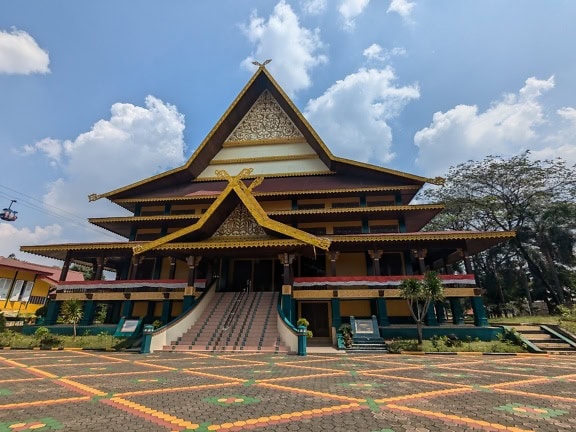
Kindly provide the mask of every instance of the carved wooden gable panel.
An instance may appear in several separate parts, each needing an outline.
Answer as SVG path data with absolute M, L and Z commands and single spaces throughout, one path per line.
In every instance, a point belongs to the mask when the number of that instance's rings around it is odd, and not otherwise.
M 227 141 L 246 141 L 285 138 L 298 138 L 303 136 L 300 131 L 294 124 L 288 116 L 279 105 L 274 97 L 266 90 L 260 96 L 236 128 L 228 138 Z
M 261 226 L 257 222 L 250 213 L 248 209 L 241 203 L 232 212 L 226 219 L 214 234 L 214 237 L 256 237 L 260 238 L 265 237 L 269 237 Z

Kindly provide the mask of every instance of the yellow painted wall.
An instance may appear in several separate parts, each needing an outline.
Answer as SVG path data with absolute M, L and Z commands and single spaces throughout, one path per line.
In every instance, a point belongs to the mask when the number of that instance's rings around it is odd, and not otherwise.
M 392 316 L 401 317 L 411 316 L 411 314 L 406 300 L 401 299 L 395 300 L 397 299 L 387 299 L 386 302 L 388 316 Z
M 154 311 L 154 316 L 157 317 L 161 317 L 162 315 L 162 306 L 163 306 L 162 302 L 157 302 L 159 301 L 155 302 Z
M 147 314 L 148 302 L 146 301 L 138 301 L 134 303 L 133 308 L 132 315 L 135 317 L 144 318 Z
M 7 315 L 22 314 L 28 315 L 32 314 L 43 305 L 39 304 L 32 304 L 28 302 L 10 301 L 9 299 L 12 293 L 8 292 L 7 299 L 0 300 L 0 311 L 6 312 Z M 9 279 L 10 286 L 15 276 L 17 281 L 19 280 L 27 282 L 34 281 L 35 273 L 28 271 L 19 270 L 5 267 L 0 267 L 0 278 L 4 278 Z M 30 296 L 38 296 L 47 297 L 48 291 L 51 286 L 48 282 L 37 278 L 33 286 Z
M 284 200 L 282 201 L 261 201 L 260 204 L 265 211 L 280 211 L 291 210 L 292 208 L 292 204 L 290 200 Z
M 371 309 L 369 300 L 340 300 L 340 312 L 341 316 L 350 317 L 348 316 L 363 317 L 367 317 L 371 316 Z
M 174 317 L 175 317 L 181 314 L 182 312 L 183 307 L 183 303 L 180 301 L 176 301 L 172 303 L 171 316 Z
M 364 253 L 341 253 L 338 258 L 336 262 L 337 276 L 347 276 L 362 275 L 366 275 L 366 261 Z

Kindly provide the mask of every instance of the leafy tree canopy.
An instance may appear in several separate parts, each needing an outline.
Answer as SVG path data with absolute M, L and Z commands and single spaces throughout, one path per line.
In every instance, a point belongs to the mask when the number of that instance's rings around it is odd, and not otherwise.
M 422 194 L 426 200 L 443 202 L 447 208 L 426 228 L 430 230 L 507 230 L 516 231 L 517 235 L 509 244 L 501 245 L 474 258 L 478 278 L 491 285 L 484 287 L 497 293 L 501 304 L 518 295 L 518 291 L 526 290 L 528 282 L 522 279 L 527 277 L 533 290 L 538 293 L 550 304 L 562 304 L 570 300 L 571 292 L 575 288 L 573 273 L 576 262 L 574 251 L 576 240 L 576 168 L 568 165 L 563 159 L 545 160 L 535 160 L 528 151 L 508 159 L 492 155 L 480 161 L 469 161 L 451 168 L 446 176 L 445 187 L 427 190 Z M 510 287 L 515 288 L 517 292 L 504 292 Z

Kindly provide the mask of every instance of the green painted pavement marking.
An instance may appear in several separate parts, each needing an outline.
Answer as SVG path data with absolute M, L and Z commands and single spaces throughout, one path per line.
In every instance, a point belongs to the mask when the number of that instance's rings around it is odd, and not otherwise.
M 22 421 L 18 421 L 0 422 L 0 432 L 6 432 L 25 431 L 32 430 L 39 431 L 54 430 L 63 429 L 63 425 L 54 419 L 52 418 L 42 418 L 40 419 L 30 419 Z
M 504 405 L 494 408 L 497 410 L 505 411 L 516 415 L 522 417 L 534 418 L 539 419 L 546 419 L 567 414 L 568 414 L 568 411 L 562 410 L 556 410 L 547 408 L 543 408 L 530 405 L 526 405 L 518 403 L 512 403 Z
M 372 399 L 368 398 L 363 402 L 360 402 L 361 405 L 365 404 L 370 408 L 372 412 L 380 412 L 381 410 L 380 406 Z

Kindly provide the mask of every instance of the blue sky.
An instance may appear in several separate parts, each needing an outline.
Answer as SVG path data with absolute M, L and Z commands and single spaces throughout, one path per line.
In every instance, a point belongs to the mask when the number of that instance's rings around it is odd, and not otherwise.
M 425 176 L 443 175 L 451 165 L 492 154 L 507 156 L 529 149 L 538 158 L 560 157 L 576 163 L 576 2 L 570 0 L 325 0 L 102 1 L 96 2 L 3 0 L 0 5 L 0 157 L 0 207 L 17 198 L 18 221 L 0 223 L 0 255 L 17 254 L 20 258 L 37 261 L 36 257 L 17 252 L 20 245 L 85 241 L 115 241 L 117 236 L 89 226 L 84 218 L 123 214 L 118 207 L 102 201 L 88 204 L 88 193 L 102 193 L 177 166 L 185 162 L 253 74 L 252 60 L 273 59 L 267 67 L 335 154 Z

